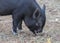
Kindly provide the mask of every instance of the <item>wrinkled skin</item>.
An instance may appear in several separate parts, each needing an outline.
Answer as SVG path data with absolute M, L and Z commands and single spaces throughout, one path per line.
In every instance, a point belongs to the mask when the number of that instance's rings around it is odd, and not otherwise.
M 40 7 L 36 2 L 35 0 L 0 0 L 0 15 L 2 16 L 3 15 L 7 15 L 11 14 L 12 15 L 13 23 L 13 32 L 16 33 L 17 33 L 17 26 L 20 31 L 22 28 L 22 23 L 23 19 L 26 25 L 30 30 L 31 31 L 35 34 L 38 33 L 42 32 L 43 28 L 45 24 L 46 19 L 45 12 L 45 4 L 42 9 L 41 7 L 40 9 Z M 38 10 L 36 12 L 34 11 L 38 8 Z M 33 15 L 34 12 L 36 13 L 34 14 Z

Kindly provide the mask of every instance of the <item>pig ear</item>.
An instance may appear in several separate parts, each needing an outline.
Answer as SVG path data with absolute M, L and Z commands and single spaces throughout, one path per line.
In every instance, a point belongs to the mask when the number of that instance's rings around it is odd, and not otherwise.
M 45 4 L 44 4 L 41 10 L 42 10 L 42 14 L 46 15 L 45 14 L 46 7 Z
M 38 7 L 34 12 L 33 14 L 33 18 L 37 18 L 36 17 L 37 14 L 36 14 L 38 10 Z

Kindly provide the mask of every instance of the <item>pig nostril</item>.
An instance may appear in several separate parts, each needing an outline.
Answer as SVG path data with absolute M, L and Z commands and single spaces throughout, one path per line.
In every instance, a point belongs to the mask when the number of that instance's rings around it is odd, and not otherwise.
M 41 29 L 38 29 L 37 32 L 38 33 L 42 32 Z

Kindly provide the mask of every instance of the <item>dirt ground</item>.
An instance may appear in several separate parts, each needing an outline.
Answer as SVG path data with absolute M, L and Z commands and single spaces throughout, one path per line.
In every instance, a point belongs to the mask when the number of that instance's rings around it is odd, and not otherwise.
M 37 3 L 42 7 L 43 4 L 47 5 L 46 6 L 46 23 L 44 28 L 43 33 L 46 33 L 42 36 L 40 35 L 33 37 L 35 36 L 31 33 L 33 32 L 30 32 L 26 26 L 25 27 L 24 21 L 22 25 L 23 25 L 23 32 L 19 33 L 18 32 L 18 36 L 14 36 L 11 31 L 12 31 L 12 16 L 11 15 L 9 16 L 0 16 L 0 43 L 60 43 L 60 0 L 37 0 Z

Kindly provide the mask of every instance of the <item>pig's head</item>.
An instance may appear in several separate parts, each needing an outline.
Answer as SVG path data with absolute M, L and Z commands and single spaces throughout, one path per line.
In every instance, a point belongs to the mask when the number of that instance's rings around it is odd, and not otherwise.
M 38 10 L 40 9 L 38 7 L 34 12 L 32 17 L 31 18 L 29 17 L 26 18 L 25 21 L 26 24 L 30 30 L 31 31 L 35 34 L 38 33 L 42 32 L 43 28 L 45 24 L 46 19 L 45 12 L 45 6 L 44 4 L 43 9 Z

